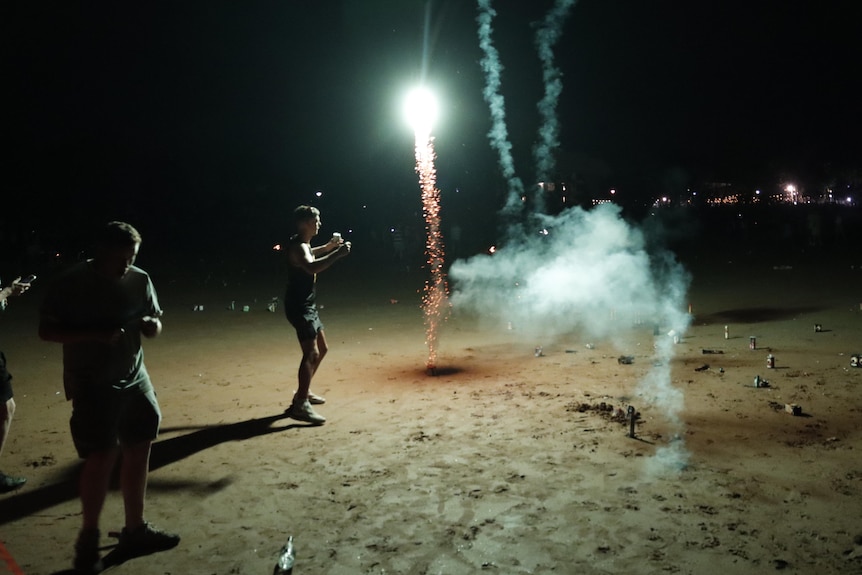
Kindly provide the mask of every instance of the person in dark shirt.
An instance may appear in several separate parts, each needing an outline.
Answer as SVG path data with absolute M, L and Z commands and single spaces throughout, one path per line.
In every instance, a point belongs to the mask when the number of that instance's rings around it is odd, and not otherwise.
M 316 207 L 301 205 L 293 211 L 298 234 L 292 236 L 287 246 L 288 268 L 288 280 L 285 298 L 285 315 L 295 329 L 302 351 L 302 357 L 298 370 L 298 386 L 290 406 L 285 412 L 290 418 L 319 425 L 327 420 L 312 408 L 312 403 L 321 404 L 325 402 L 324 398 L 310 392 L 311 381 L 328 350 L 323 325 L 319 317 L 315 301 L 315 289 L 316 275 L 330 267 L 334 262 L 350 253 L 351 245 L 336 234 L 326 243 L 316 247 L 310 246 L 311 239 L 317 235 L 321 225 L 320 212 Z
M 44 340 L 63 344 L 63 379 L 66 396 L 72 403 L 70 426 L 74 446 L 84 462 L 79 481 L 79 495 L 82 506 L 82 526 L 75 545 L 75 573 L 100 573 L 104 567 L 100 552 L 100 518 L 115 464 L 120 460 L 120 482 L 126 519 L 116 549 L 121 557 L 132 557 L 170 549 L 179 544 L 180 536 L 160 530 L 143 519 L 151 447 L 158 434 L 161 418 L 161 410 L 144 361 L 142 338 L 154 338 L 162 332 L 161 308 L 149 273 L 134 265 L 141 243 L 141 234 L 128 223 L 114 221 L 104 226 L 98 231 L 95 256 L 72 267 L 51 283 L 40 310 L 39 336 Z

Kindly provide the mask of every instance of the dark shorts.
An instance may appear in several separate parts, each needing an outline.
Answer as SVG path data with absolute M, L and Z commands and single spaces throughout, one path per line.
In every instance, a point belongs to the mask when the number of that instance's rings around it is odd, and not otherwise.
M 306 307 L 299 310 L 293 310 L 285 309 L 285 314 L 288 320 L 295 329 L 299 341 L 306 341 L 316 339 L 317 335 L 324 327 L 319 317 L 316 307 Z
M 6 359 L 4 354 L 0 351 L 0 403 L 5 403 L 13 397 L 13 391 L 11 383 L 12 377 L 6 367 Z
M 117 390 L 111 387 L 81 393 L 72 400 L 73 408 L 70 425 L 73 442 L 80 458 L 85 458 L 91 453 L 113 448 L 119 445 L 131 445 L 156 439 L 161 421 L 161 413 L 155 393 L 152 389 L 143 392 L 139 389 Z

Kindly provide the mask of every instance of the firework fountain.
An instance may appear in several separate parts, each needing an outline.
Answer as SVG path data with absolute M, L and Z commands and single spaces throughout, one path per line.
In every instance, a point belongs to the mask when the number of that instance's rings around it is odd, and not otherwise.
M 406 112 L 415 132 L 415 147 L 416 171 L 419 177 L 426 231 L 426 260 L 429 271 L 429 277 L 426 281 L 422 300 L 425 319 L 426 341 L 428 348 L 427 368 L 432 375 L 436 373 L 437 359 L 438 328 L 443 318 L 447 299 L 447 290 L 444 269 L 444 248 L 440 226 L 440 193 L 436 186 L 435 154 L 431 129 L 436 116 L 436 104 L 430 92 L 424 89 L 417 89 L 408 96 Z

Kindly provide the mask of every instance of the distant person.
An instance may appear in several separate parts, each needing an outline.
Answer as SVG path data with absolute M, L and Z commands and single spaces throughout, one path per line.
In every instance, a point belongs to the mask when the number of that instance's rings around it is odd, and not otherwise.
M 324 398 L 310 392 L 311 381 L 328 350 L 324 329 L 316 307 L 316 275 L 330 267 L 336 260 L 349 254 L 351 249 L 351 242 L 345 242 L 339 235 L 335 235 L 325 244 L 311 248 L 310 241 L 319 231 L 321 224 L 319 209 L 301 204 L 293 211 L 297 233 L 289 239 L 287 248 L 288 266 L 288 280 L 285 298 L 285 315 L 294 328 L 302 350 L 302 356 L 298 370 L 298 386 L 290 406 L 285 412 L 290 418 L 319 425 L 327 420 L 312 408 L 312 404 L 321 404 L 325 402 Z
M 7 371 L 5 355 L 0 350 L 0 454 L 1 456 L 7 438 L 16 406 L 13 396 L 13 391 L 11 383 L 12 375 Z M 22 282 L 19 276 L 7 287 L 0 289 L 0 309 L 5 310 L 8 297 L 22 295 L 30 286 L 29 282 Z M 8 493 L 26 484 L 26 478 L 13 476 L 0 472 L 0 493 Z
M 161 310 L 154 287 L 148 274 L 134 265 L 142 238 L 135 228 L 124 222 L 110 222 L 100 230 L 96 239 L 94 257 L 73 266 L 50 286 L 41 309 L 39 335 L 44 340 L 63 344 L 64 385 L 66 398 L 72 401 L 71 434 L 77 452 L 84 461 L 80 478 L 79 492 L 82 505 L 82 527 L 75 545 L 74 568 L 81 573 L 98 573 L 102 568 L 99 547 L 99 520 L 117 457 L 121 454 L 120 480 L 125 512 L 125 525 L 120 534 L 117 550 L 121 556 L 132 557 L 172 548 L 179 543 L 180 537 L 160 530 L 144 520 L 144 506 L 151 446 L 158 433 L 161 413 L 144 361 L 141 336 L 152 338 L 162 333 Z
M 406 239 L 401 226 L 400 225 L 391 229 L 391 239 L 394 258 L 397 263 L 401 263 L 405 260 L 406 243 Z
M 809 246 L 816 248 L 822 246 L 822 217 L 818 210 L 809 212 L 807 219 L 807 223 L 809 235 Z

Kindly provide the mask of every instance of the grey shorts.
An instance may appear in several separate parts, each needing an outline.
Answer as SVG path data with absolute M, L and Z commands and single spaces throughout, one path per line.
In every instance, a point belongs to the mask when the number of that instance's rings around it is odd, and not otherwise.
M 300 310 L 286 310 L 285 313 L 288 320 L 295 329 L 299 341 L 306 341 L 316 339 L 318 332 L 324 329 L 322 322 L 319 317 L 316 307 L 307 307 Z
M 118 390 L 108 386 L 107 389 L 89 390 L 72 399 L 73 407 L 70 425 L 73 442 L 80 458 L 85 458 L 92 453 L 106 450 L 121 445 L 132 445 L 157 438 L 161 419 L 161 413 L 155 393 L 151 387 L 147 392 L 137 388 L 122 390 Z

